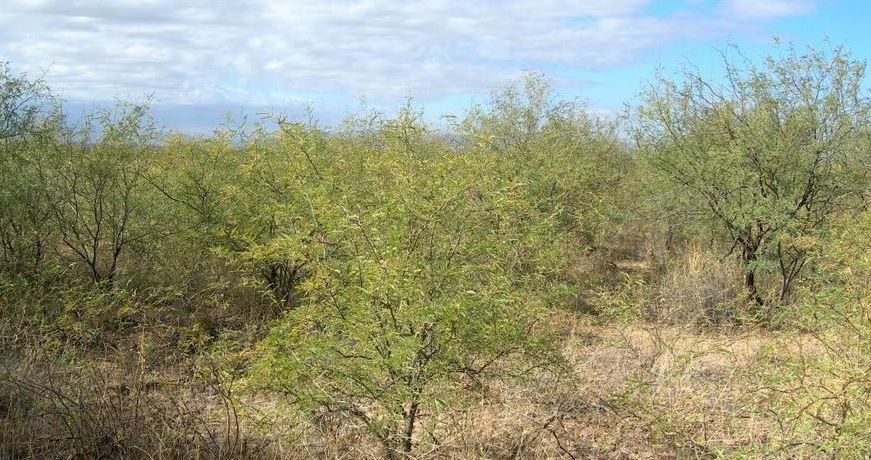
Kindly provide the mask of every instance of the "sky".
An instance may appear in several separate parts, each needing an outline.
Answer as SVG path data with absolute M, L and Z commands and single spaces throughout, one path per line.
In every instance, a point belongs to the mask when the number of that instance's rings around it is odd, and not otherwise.
M 289 112 L 292 116 L 310 105 L 321 123 L 328 126 L 366 106 L 390 113 L 410 98 L 433 120 L 444 114 L 460 115 L 473 103 L 486 103 L 489 92 L 529 71 L 543 72 L 563 97 L 581 99 L 592 112 L 613 113 L 635 98 L 642 84 L 659 68 L 674 70 L 689 62 L 714 71 L 720 50 L 736 45 L 753 58 L 775 52 L 774 37 L 797 46 L 843 45 L 861 60 L 871 54 L 871 38 L 866 21 L 871 15 L 871 2 L 860 0 L 423 0 L 394 1 L 376 0 L 0 0 L 0 61 L 9 61 L 15 71 L 43 77 L 71 108 L 85 110 L 119 98 L 140 101 L 150 96 L 154 116 L 168 129 L 204 133 L 221 123 L 227 113 Z

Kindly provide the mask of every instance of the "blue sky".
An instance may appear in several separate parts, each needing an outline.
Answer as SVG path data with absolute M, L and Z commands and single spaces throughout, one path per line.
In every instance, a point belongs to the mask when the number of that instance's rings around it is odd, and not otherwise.
M 380 0 L 233 0 L 4 0 L 0 13 L 0 60 L 10 61 L 16 70 L 44 77 L 75 111 L 120 97 L 137 100 L 151 94 L 154 114 L 167 127 L 191 132 L 205 131 L 221 122 L 226 112 L 299 111 L 303 105 L 311 105 L 326 126 L 360 109 L 362 100 L 389 113 L 411 96 L 433 120 L 446 113 L 459 114 L 473 101 L 484 102 L 489 91 L 529 70 L 544 72 L 564 97 L 584 99 L 591 110 L 609 114 L 631 100 L 658 66 L 672 71 L 689 61 L 714 72 L 718 57 L 716 50 L 735 44 L 752 57 L 774 52 L 773 36 L 801 47 L 829 42 L 846 46 L 856 58 L 865 60 L 871 52 L 871 35 L 866 30 L 871 3 L 858 0 L 459 0 L 412 0 L 399 2 Z

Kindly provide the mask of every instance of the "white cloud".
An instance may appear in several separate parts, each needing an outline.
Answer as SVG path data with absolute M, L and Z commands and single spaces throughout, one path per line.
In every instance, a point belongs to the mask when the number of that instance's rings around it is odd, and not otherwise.
M 672 42 L 727 35 L 749 25 L 733 16 L 762 20 L 799 13 L 809 6 L 805 1 L 769 0 L 724 0 L 715 13 L 699 14 L 700 6 L 687 2 L 684 10 L 654 16 L 650 0 L 416 0 L 412 1 L 354 0 L 199 0 L 179 2 L 172 0 L 6 0 L 0 13 L 0 59 L 10 59 L 16 67 L 33 71 L 48 69 L 48 81 L 70 99 L 87 101 L 154 93 L 158 101 L 173 103 L 270 105 L 326 94 L 390 99 L 410 95 L 423 99 L 461 93 L 480 92 L 526 68 L 593 69 L 619 65 Z
M 727 0 L 724 5 L 724 9 L 725 13 L 744 18 L 752 18 L 763 19 L 807 14 L 813 11 L 815 7 L 814 1 L 808 0 Z

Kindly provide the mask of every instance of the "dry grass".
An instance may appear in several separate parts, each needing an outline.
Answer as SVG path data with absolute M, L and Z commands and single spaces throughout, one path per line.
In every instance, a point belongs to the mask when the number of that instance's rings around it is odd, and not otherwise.
M 788 447 L 809 438 L 797 432 L 785 432 L 772 413 L 770 391 L 759 386 L 759 374 L 769 372 L 772 349 L 786 357 L 812 356 L 824 352 L 810 337 L 759 330 L 704 330 L 647 322 L 596 324 L 569 313 L 555 313 L 552 321 L 563 336 L 563 353 L 569 365 L 564 373 L 544 373 L 525 381 L 492 382 L 483 397 L 462 408 L 434 417 L 424 414 L 415 442 L 414 458 L 628 458 L 811 457 L 820 455 L 820 450 Z M 382 447 L 352 420 L 326 416 L 309 420 L 276 395 L 228 394 L 228 382 L 212 385 L 201 377 L 184 379 L 174 376 L 104 364 L 86 372 L 39 368 L 31 362 L 12 370 L 7 364 L 0 407 L 0 441 L 3 445 L 2 455 L 13 458 L 77 457 L 138 458 L 383 458 Z
M 418 458 L 709 458 L 724 456 L 787 456 L 777 450 L 781 435 L 776 424 L 767 413 L 768 408 L 759 405 L 758 388 L 752 376 L 772 345 L 794 340 L 759 331 L 740 333 L 690 333 L 679 327 L 635 324 L 630 326 L 576 326 L 566 339 L 564 352 L 571 366 L 571 374 L 561 376 L 549 375 L 525 385 L 498 385 L 491 388 L 491 396 L 465 411 L 447 415 L 436 432 L 439 444 L 421 438 Z
M 649 329 L 634 326 L 625 328 L 595 328 L 582 331 L 567 342 L 565 351 L 573 370 L 573 374 L 559 380 L 543 381 L 529 388 L 505 388 L 499 398 L 500 404 L 491 404 L 474 414 L 467 423 L 468 435 L 455 452 L 490 458 L 562 457 L 587 458 L 660 458 L 664 456 L 708 457 L 725 450 L 731 450 L 756 443 L 768 428 L 767 420 L 755 413 L 746 397 L 748 387 L 743 370 L 754 362 L 764 339 L 758 335 L 719 337 L 689 335 L 677 328 Z M 492 446 L 502 446 L 497 453 Z
M 666 265 L 665 271 L 658 283 L 656 291 L 645 312 L 645 317 L 650 320 L 685 325 L 708 325 L 719 326 L 737 322 L 741 313 L 740 298 L 743 291 L 740 282 L 742 274 L 737 262 L 732 258 L 724 258 L 695 244 L 685 249 Z
M 423 422 L 427 426 L 418 433 L 414 458 L 710 458 L 725 455 L 776 455 L 770 447 L 777 428 L 763 408 L 758 406 L 752 370 L 764 359 L 766 349 L 783 339 L 773 334 L 759 331 L 740 333 L 688 332 L 680 327 L 644 324 L 625 326 L 594 326 L 577 322 L 565 328 L 564 352 L 571 370 L 564 374 L 543 373 L 536 380 L 519 383 L 492 382 L 487 395 L 468 407 Z M 347 425 L 327 430 L 311 426 L 297 434 L 293 458 L 377 458 L 382 454 L 377 445 Z
M 613 319 L 557 310 L 550 317 L 550 329 L 562 337 L 562 351 L 567 363 L 565 372 L 545 372 L 525 381 L 491 382 L 484 395 L 464 407 L 439 414 L 422 414 L 412 458 L 607 458 L 820 457 L 820 445 L 834 435 L 830 431 L 807 431 L 805 420 L 787 420 L 781 406 L 820 396 L 806 391 L 788 395 L 765 383 L 779 366 L 826 353 L 817 339 L 796 333 L 716 326 L 720 312 L 736 294 L 736 268 L 695 246 L 667 265 L 659 281 L 648 283 L 652 264 L 634 259 L 620 260 L 605 270 L 600 254 L 590 254 L 588 270 L 617 278 L 622 273 L 640 274 L 638 284 L 616 288 L 606 302 L 624 302 L 643 314 Z M 159 371 L 148 366 L 161 360 L 138 363 L 119 355 L 112 359 L 81 358 L 77 369 L 53 362 L 49 356 L 23 355 L 5 357 L 0 374 L 0 458 L 336 458 L 384 458 L 383 447 L 354 420 L 337 416 L 307 417 L 277 395 L 236 393 L 232 383 L 211 374 L 192 375 L 179 370 L 190 363 Z M 146 348 L 142 339 L 138 349 L 141 356 Z

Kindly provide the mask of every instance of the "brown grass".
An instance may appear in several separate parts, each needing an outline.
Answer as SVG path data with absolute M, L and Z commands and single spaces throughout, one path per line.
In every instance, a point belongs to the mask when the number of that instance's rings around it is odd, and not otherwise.
M 811 337 L 757 330 L 698 329 L 648 322 L 598 324 L 569 313 L 555 313 L 551 320 L 563 337 L 563 353 L 569 366 L 565 372 L 547 372 L 524 381 L 491 382 L 485 394 L 465 407 L 435 416 L 424 414 L 415 442 L 414 458 L 711 458 L 725 455 L 757 457 L 816 456 L 820 451 L 784 447 L 807 439 L 801 433 L 784 431 L 772 413 L 770 391 L 759 386 L 759 374 L 769 372 L 772 349 L 787 357 L 810 356 L 824 352 Z M 88 368 L 45 367 L 46 361 L 7 361 L 0 391 L 0 440 L 5 458 L 68 458 L 73 457 L 146 458 L 382 458 L 384 453 L 380 445 L 352 420 L 332 417 L 309 420 L 276 395 L 234 394 L 232 382 L 160 372 L 139 367 L 105 363 Z

